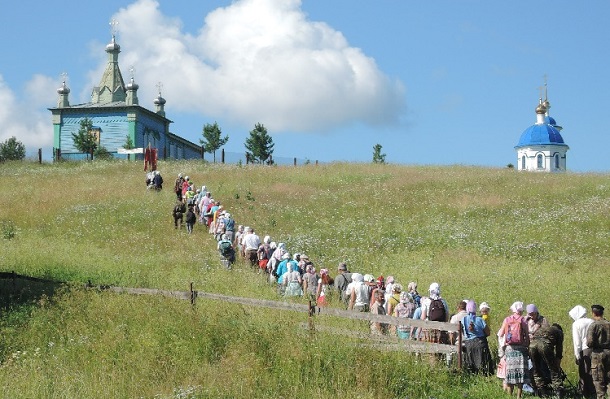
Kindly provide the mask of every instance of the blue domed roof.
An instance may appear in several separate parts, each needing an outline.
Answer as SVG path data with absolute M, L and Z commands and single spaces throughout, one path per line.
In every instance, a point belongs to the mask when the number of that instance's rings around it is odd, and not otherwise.
M 515 148 L 536 145 L 559 145 L 566 146 L 560 132 L 554 126 L 544 123 L 546 124 L 536 124 L 531 126 L 524 131 L 521 136 L 519 142 Z
M 556 126 L 557 124 L 554 118 L 553 118 L 549 116 L 545 116 L 544 120 L 546 124 L 553 125 L 551 126 Z

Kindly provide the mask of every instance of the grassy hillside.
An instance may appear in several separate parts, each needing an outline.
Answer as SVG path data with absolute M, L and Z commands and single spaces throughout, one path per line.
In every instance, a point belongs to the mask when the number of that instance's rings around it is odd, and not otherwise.
M 346 395 L 357 398 L 485 398 L 501 396 L 498 379 L 455 375 L 418 357 L 369 349 L 352 339 L 322 334 L 311 336 L 299 327 L 306 315 L 199 300 L 194 308 L 184 301 L 82 290 L 85 283 L 186 291 L 191 281 L 197 290 L 256 298 L 277 299 L 275 291 L 249 269 L 222 270 L 212 238 L 197 225 L 193 236 L 174 229 L 170 214 L 175 196 L 170 188 L 177 173 L 187 173 L 198 186 L 205 184 L 241 224 L 253 226 L 261 237 L 269 233 L 276 242 L 285 242 L 291 252 L 307 253 L 318 268 L 328 267 L 333 275 L 339 261 L 347 261 L 353 271 L 394 276 L 400 282 L 418 281 L 421 292 L 433 281 L 441 283 L 442 293 L 452 306 L 463 297 L 491 303 L 491 329 L 496 331 L 513 300 L 537 304 L 542 314 L 565 327 L 566 335 L 563 366 L 572 381 L 577 380 L 572 358 L 569 310 L 575 305 L 610 304 L 607 284 L 610 273 L 610 176 L 590 174 L 534 174 L 505 170 L 462 167 L 411 167 L 387 165 L 340 164 L 294 167 L 245 167 L 184 162 L 159 163 L 167 187 L 160 193 L 146 191 L 141 163 L 60 163 L 56 164 L 0 163 L 0 270 L 70 283 L 63 287 L 27 283 L 22 295 L 14 296 L 5 281 L 1 286 L 4 306 L 0 323 L 0 382 L 4 397 L 80 398 L 84 397 L 175 398 L 293 397 L 328 398 Z M 366 331 L 366 324 L 319 318 L 316 323 Z

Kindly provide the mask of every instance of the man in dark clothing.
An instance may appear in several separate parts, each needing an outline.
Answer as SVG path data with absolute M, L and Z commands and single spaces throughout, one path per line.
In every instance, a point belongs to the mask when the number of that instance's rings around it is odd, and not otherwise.
M 550 326 L 544 326 L 538 329 L 533 335 L 529 348 L 529 353 L 533 368 L 534 384 L 540 396 L 543 396 L 552 392 L 558 397 L 561 397 L 563 389 L 562 382 L 561 362 L 562 356 L 564 335 L 561 326 L 556 323 Z M 550 377 L 546 374 L 546 370 L 550 371 Z
M 159 190 L 161 190 L 162 189 L 163 179 L 159 171 L 155 171 L 155 174 L 152 180 L 153 185 L 154 189 Z
M 610 379 L 610 322 L 603 318 L 604 307 L 600 305 L 593 305 L 591 308 L 594 322 L 589 326 L 587 334 L 587 345 L 591 351 L 591 372 L 596 393 L 598 399 L 603 399 L 606 395 L 608 383 Z
M 182 173 L 180 173 L 175 181 L 174 190 L 176 194 L 177 198 L 178 201 L 182 201 L 182 191 L 184 179 L 182 175 Z
M 186 212 L 186 206 L 183 202 L 179 201 L 177 201 L 172 212 L 172 215 L 174 219 L 175 228 L 177 229 L 182 227 L 184 213 Z
M 340 263 L 338 269 L 338 274 L 334 281 L 335 288 L 336 288 L 338 293 L 338 297 L 343 301 L 346 307 L 348 306 L 349 296 L 345 294 L 347 287 L 352 281 L 352 273 L 349 272 L 345 263 Z

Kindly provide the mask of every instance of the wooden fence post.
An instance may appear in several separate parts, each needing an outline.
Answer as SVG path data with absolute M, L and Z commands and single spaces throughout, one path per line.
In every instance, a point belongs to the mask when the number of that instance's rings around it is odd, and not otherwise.
M 39 164 L 42 164 L 42 150 L 40 147 L 38 150 L 38 158 Z
M 462 322 L 458 321 L 459 330 L 458 337 L 458 346 L 457 350 L 458 354 L 458 369 L 462 371 Z
M 195 305 L 195 300 L 196 296 L 194 291 L 193 288 L 193 282 L 191 282 L 190 285 L 190 299 L 191 305 Z
M 297 166 L 297 159 L 298 158 L 294 157 L 293 164 L 293 166 Z
M 221 153 L 221 163 L 224 164 L 225 162 L 225 150 L 226 149 L 222 148 Z

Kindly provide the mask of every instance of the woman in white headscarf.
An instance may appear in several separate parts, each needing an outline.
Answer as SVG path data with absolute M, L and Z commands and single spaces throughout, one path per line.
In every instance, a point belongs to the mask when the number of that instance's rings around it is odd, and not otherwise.
M 282 277 L 282 283 L 285 287 L 284 294 L 286 296 L 302 296 L 303 292 L 301 284 L 302 284 L 302 280 L 300 274 L 295 268 L 294 264 L 291 262 L 287 262 L 287 271 Z

